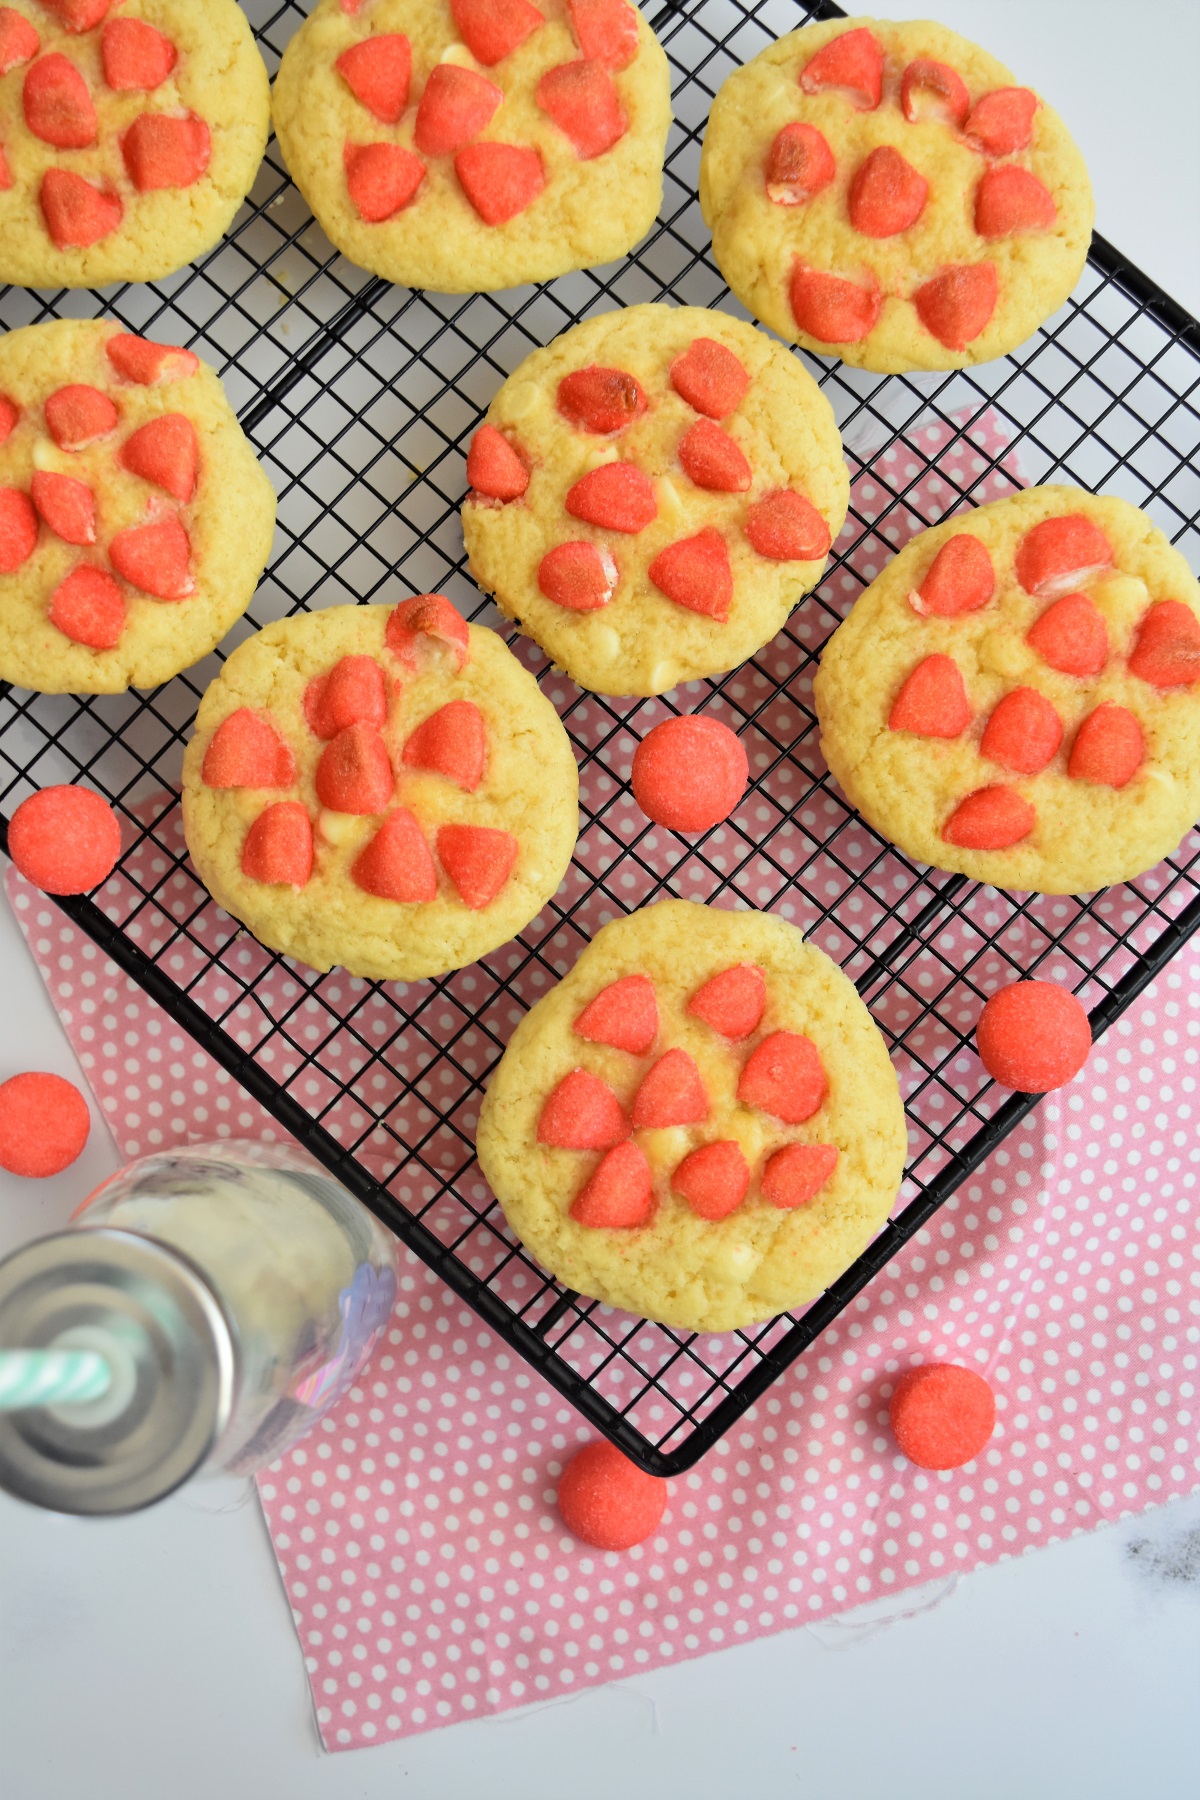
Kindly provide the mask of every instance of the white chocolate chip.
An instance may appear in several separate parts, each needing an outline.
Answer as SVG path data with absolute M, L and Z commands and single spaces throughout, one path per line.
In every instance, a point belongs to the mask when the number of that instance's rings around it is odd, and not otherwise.
M 666 692 L 675 684 L 673 665 L 665 661 L 661 661 L 652 668 L 650 679 L 653 693 L 658 694 Z
M 456 41 L 448 45 L 441 54 L 439 61 L 443 63 L 450 63 L 473 68 L 476 61 L 464 42 Z
M 318 830 L 323 839 L 332 845 L 340 847 L 352 846 L 365 835 L 368 821 L 357 815 L 322 809 L 318 821 Z
M 753 1270 L 758 1257 L 752 1246 L 743 1241 L 735 1240 L 720 1243 L 707 1260 L 706 1268 L 715 1279 L 736 1283 L 744 1283 Z
M 655 483 L 660 513 L 666 518 L 674 522 L 682 522 L 686 515 L 686 509 L 678 489 L 669 477 L 659 477 Z
M 615 444 L 608 444 L 593 449 L 586 458 L 586 467 L 590 470 L 619 460 L 619 450 Z
M 42 472 L 60 472 L 70 466 L 67 458 L 52 441 L 40 437 L 35 440 L 32 451 L 32 462 L 35 469 Z
M 617 631 L 608 625 L 595 625 L 592 632 L 594 654 L 597 660 L 606 663 L 615 660 L 621 650 L 621 638 Z
M 504 395 L 504 412 L 507 419 L 515 420 L 525 418 L 538 404 L 542 397 L 542 390 L 537 383 L 530 381 L 523 381 L 518 383 Z

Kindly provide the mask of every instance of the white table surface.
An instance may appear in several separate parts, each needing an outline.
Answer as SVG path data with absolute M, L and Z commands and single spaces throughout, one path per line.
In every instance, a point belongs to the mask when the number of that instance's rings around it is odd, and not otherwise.
M 794 1794 L 889 1800 L 1126 1800 L 1130 1794 L 1193 1800 L 1200 1757 L 1200 1497 L 969 1577 L 935 1608 L 877 1631 L 804 1628 L 547 1705 L 353 1753 L 320 1754 L 297 1642 L 257 1504 L 240 1489 L 194 1487 L 147 1514 L 105 1524 L 44 1515 L 0 1497 L 0 1792 L 14 1800 L 246 1800 L 375 1800 L 404 1794 L 439 1800 L 651 1800 L 769 1800 Z M 1191 0 L 940 0 L 938 18 L 990 47 L 1058 106 L 1083 147 L 1097 189 L 1099 230 L 1194 313 L 1200 314 L 1200 113 L 1200 8 Z M 0 1045 L 0 1077 L 35 1067 L 82 1079 L 11 916 L 0 903 L 0 982 L 6 1026 Z M 40 1184 L 0 1175 L 0 1252 L 57 1225 L 118 1160 L 99 1118 L 84 1158 L 61 1178 Z

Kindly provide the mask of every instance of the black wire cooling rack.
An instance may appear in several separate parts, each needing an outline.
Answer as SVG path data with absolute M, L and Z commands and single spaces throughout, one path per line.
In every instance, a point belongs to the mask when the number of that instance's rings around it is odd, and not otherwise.
M 1020 482 L 1067 481 L 1134 501 L 1197 563 L 1200 326 L 1099 238 L 1075 295 L 1018 353 L 968 373 L 883 378 L 805 358 L 835 408 L 856 478 L 851 513 L 825 582 L 751 665 L 651 703 L 586 696 L 508 633 L 559 709 L 579 758 L 583 812 L 577 856 L 560 892 L 523 936 L 465 972 L 408 987 L 323 977 L 259 950 L 209 900 L 185 861 L 176 800 L 183 746 L 219 653 L 154 692 L 90 698 L 0 692 L 0 798 L 8 811 L 39 786 L 82 779 L 121 811 L 130 849 L 99 899 L 64 902 L 73 920 L 594 1424 L 646 1468 L 664 1475 L 686 1470 L 879 1271 L 1035 1103 L 991 1086 L 973 1053 L 970 1034 L 985 993 L 1020 973 L 1046 973 L 1082 994 L 1097 1032 L 1113 1021 L 1200 923 L 1200 839 L 1133 884 L 1079 900 L 1006 894 L 907 863 L 850 812 L 820 761 L 810 687 L 818 649 L 877 566 L 912 532 Z M 515 1243 L 473 1160 L 473 1129 L 483 1089 L 516 1020 L 606 918 L 675 893 L 725 906 L 767 906 L 795 920 L 854 977 L 889 1043 L 906 1098 L 911 1150 L 897 1214 L 858 1262 L 806 1312 L 722 1337 L 691 1336 L 647 1324 L 561 1289 Z M 246 621 L 226 641 L 295 611 L 442 589 L 472 617 L 498 622 L 466 576 L 458 518 L 467 442 L 496 388 L 530 350 L 597 310 L 658 299 L 736 309 L 711 259 L 695 195 L 701 137 L 712 98 L 725 76 L 783 32 L 836 7 L 698 0 L 651 16 L 674 70 L 674 116 L 660 223 L 631 259 L 534 288 L 462 298 L 410 292 L 369 277 L 332 254 L 271 145 L 250 200 L 224 243 L 171 280 L 101 292 L 2 293 L 3 326 L 107 312 L 132 330 L 195 347 L 217 367 L 280 496 L 273 560 Z M 666 712 L 705 709 L 736 726 L 750 754 L 754 788 L 728 825 L 686 844 L 649 825 L 629 800 L 627 772 L 635 738 Z M 271 73 L 305 8 L 245 0 Z

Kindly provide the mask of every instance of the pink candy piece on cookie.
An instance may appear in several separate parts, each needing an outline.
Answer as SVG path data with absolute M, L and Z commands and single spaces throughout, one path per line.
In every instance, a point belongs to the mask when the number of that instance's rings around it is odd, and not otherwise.
M 600 991 L 575 1019 L 575 1034 L 589 1041 L 605 1044 L 638 1056 L 646 1055 L 652 1047 L 659 1029 L 659 1017 L 654 985 L 648 976 L 635 974 L 615 981 Z
M 473 825 L 460 824 L 442 826 L 437 832 L 437 852 L 441 863 L 463 903 L 473 910 L 483 910 L 496 899 L 507 883 L 516 864 L 520 847 L 516 837 L 501 829 Z
M 606 548 L 587 541 L 577 540 L 557 545 L 542 558 L 538 572 L 539 591 L 554 603 L 568 610 L 582 612 L 596 610 L 610 603 L 620 575 L 615 560 Z
M 508 56 L 524 42 L 529 35 L 545 23 L 545 17 L 527 0 L 450 0 L 450 9 L 456 26 L 472 55 L 485 66 L 493 66 Z
M 119 196 L 107 189 L 97 187 L 72 170 L 51 168 L 44 174 L 39 191 L 39 204 L 50 236 L 57 249 L 86 248 L 109 235 L 120 226 L 125 211 Z
M 488 141 L 471 143 L 458 152 L 454 159 L 454 168 L 460 184 L 471 206 L 486 225 L 494 226 L 505 224 L 527 209 L 539 197 L 546 185 L 545 169 L 539 152 L 531 147 Z
M 577 60 L 549 69 L 539 82 L 535 94 L 536 102 L 568 140 L 581 160 L 589 160 L 606 152 L 623 137 L 628 129 L 628 117 L 621 106 L 611 74 L 602 64 L 586 60 Z
M 635 1142 L 623 1142 L 608 1151 L 570 1209 L 570 1216 L 578 1224 L 597 1229 L 631 1229 L 647 1222 L 654 1210 L 652 1174 L 644 1153 Z
M 750 1182 L 750 1170 L 740 1145 L 734 1139 L 706 1144 L 690 1153 L 676 1168 L 671 1179 L 672 1189 L 682 1196 L 699 1217 L 712 1221 L 720 1220 L 735 1211 L 745 1197 Z
M 1128 709 L 1106 702 L 1095 708 L 1081 723 L 1073 744 L 1068 763 L 1068 777 L 1120 789 L 1125 786 L 1137 772 L 1145 758 L 1145 742 L 1139 721 Z
M 767 1113 L 789 1124 L 803 1123 L 820 1108 L 827 1092 L 827 1080 L 818 1048 L 806 1035 L 780 1030 L 765 1038 L 752 1053 L 742 1072 L 736 1095 L 743 1104 Z
M 6 74 L 9 70 L 31 60 L 40 50 L 40 40 L 37 31 L 30 21 L 12 7 L 4 6 L 0 8 L 0 75 Z
M 486 734 L 484 721 L 478 707 L 466 700 L 454 700 L 441 707 L 422 722 L 406 740 L 401 760 L 408 767 L 425 770 L 443 776 L 468 792 L 474 792 L 483 777 L 486 760 Z
M 0 1165 L 9 1172 L 26 1178 L 45 1178 L 58 1174 L 76 1160 L 84 1148 L 90 1129 L 90 1116 L 86 1101 L 77 1087 L 65 1078 L 49 1072 L 26 1072 L 14 1076 L 0 1084 Z
M 358 144 L 347 142 L 343 149 L 343 164 L 348 194 L 363 221 L 370 224 L 383 223 L 402 210 L 413 200 L 425 177 L 425 167 L 420 158 L 401 145 L 385 142 Z
M 359 722 L 344 729 L 327 745 L 318 763 L 315 780 L 316 792 L 322 806 L 334 811 L 362 816 L 382 813 L 391 801 L 394 790 L 394 777 L 386 747 L 376 727 L 368 722 Z
M 387 646 L 410 671 L 417 671 L 421 666 L 424 655 L 431 650 L 447 652 L 456 667 L 461 669 L 469 659 L 469 626 L 445 595 L 427 594 L 414 597 L 397 605 L 388 621 L 385 634 Z
M 631 463 L 616 462 L 600 465 L 577 480 L 568 491 L 564 502 L 566 513 L 596 527 L 632 535 L 641 531 L 657 517 L 657 501 L 652 484 L 642 470 Z
M 186 415 L 173 413 L 159 416 L 135 430 L 122 447 L 119 458 L 122 467 L 185 503 L 191 500 L 196 484 L 199 452 L 195 427 Z
M 693 536 L 670 544 L 653 559 L 647 571 L 650 581 L 674 604 L 723 624 L 728 620 L 733 597 L 733 579 L 728 547 L 720 532 L 710 525 Z
M 1050 1091 L 1068 1083 L 1085 1065 L 1093 1043 L 1087 1013 L 1073 993 L 1053 982 L 1033 979 L 1014 982 L 988 998 L 977 1023 L 976 1038 L 980 1060 L 993 1079 L 1016 1092 L 1037 1093 Z
M 36 547 L 38 535 L 38 516 L 29 495 L 18 488 L 0 488 L 0 574 L 12 573 L 27 560 Z
M 118 333 L 106 341 L 105 348 L 107 357 L 119 375 L 137 384 L 152 386 L 165 382 L 188 378 L 199 368 L 199 359 L 192 351 L 175 346 L 162 345 L 132 334 Z
M 384 124 L 398 124 L 407 104 L 412 67 L 411 43 L 405 34 L 379 32 L 353 43 L 336 58 L 335 67 L 358 101 Z
M 87 484 L 72 477 L 50 472 L 36 471 L 31 476 L 30 491 L 34 506 L 43 523 L 65 543 L 76 546 L 86 546 L 96 543 L 96 515 L 94 494 Z
M 21 874 L 46 893 L 68 895 L 87 893 L 99 886 L 111 873 L 121 853 L 120 825 L 113 809 L 101 796 L 85 788 L 63 785 L 46 788 L 24 800 L 14 812 L 9 829 L 9 855 Z
M 841 89 L 858 110 L 873 110 L 881 103 L 883 76 L 883 54 L 878 40 L 868 27 L 859 27 L 830 39 L 806 64 L 799 77 L 800 86 L 807 94 L 817 94 L 830 89 Z
M 130 527 L 116 534 L 109 544 L 109 557 L 114 568 L 131 586 L 160 600 L 169 601 L 187 598 L 196 588 L 190 569 L 191 546 L 186 531 L 176 516 L 152 524 Z
M 909 593 L 908 600 L 914 611 L 923 616 L 956 617 L 981 609 L 992 597 L 995 585 L 994 569 L 987 549 L 979 539 L 968 533 L 957 533 L 941 546 L 923 580 L 920 588 Z
M 475 433 L 467 455 L 466 472 L 469 487 L 477 493 L 506 503 L 519 498 L 525 493 L 529 483 L 529 471 L 515 448 L 495 427 L 485 423 Z
M 637 14 L 626 0 L 567 0 L 568 17 L 583 56 L 617 70 L 627 67 L 637 54 L 638 38 Z
M 670 379 L 675 390 L 693 409 L 714 420 L 721 420 L 734 411 L 744 397 L 750 383 L 750 376 L 735 354 L 714 339 L 696 338 L 686 351 L 675 358 L 670 367 Z
M 554 1147 L 575 1150 L 599 1150 L 613 1148 L 629 1137 L 629 1124 L 613 1090 L 596 1075 L 578 1067 L 560 1081 L 543 1104 L 537 1128 L 537 1142 Z
M 831 536 L 825 519 L 807 497 L 787 489 L 770 493 L 751 505 L 747 512 L 745 527 L 746 537 L 759 556 L 776 561 L 820 561 L 827 555 L 831 546 Z
M 425 155 L 454 155 L 485 129 L 504 100 L 503 90 L 476 71 L 450 63 L 440 63 L 431 71 L 418 108 L 414 130 L 415 147 Z
M 570 373 L 559 382 L 556 399 L 557 411 L 578 430 L 599 435 L 610 435 L 623 430 L 646 411 L 647 402 L 643 389 L 634 376 L 617 368 L 590 365 Z
M 1073 593 L 1056 600 L 1037 620 L 1026 634 L 1026 640 L 1046 664 L 1060 672 L 1080 676 L 1099 674 L 1108 658 L 1110 646 L 1105 620 L 1091 600 L 1083 594 Z
M 326 675 L 313 678 L 305 689 L 303 703 L 306 720 L 316 737 L 328 742 L 352 725 L 363 722 L 382 729 L 387 717 L 387 684 L 383 669 L 373 657 L 361 654 L 342 657 Z
M 208 745 L 202 766 L 202 781 L 211 788 L 281 788 L 291 786 L 296 778 L 295 760 L 290 748 L 273 724 L 244 706 L 231 713 L 218 727 Z
M 691 427 L 679 444 L 678 453 L 681 465 L 693 483 L 702 489 L 721 492 L 745 492 L 751 485 L 752 471 L 749 463 L 735 440 L 717 424 L 703 417 Z
M 177 51 L 171 41 L 146 21 L 133 18 L 116 18 L 106 22 L 100 43 L 105 83 L 114 91 L 150 91 L 162 84 L 171 74 L 177 62 Z
M 635 753 L 631 779 L 634 797 L 645 814 L 656 823 L 676 831 L 690 833 L 706 831 L 727 818 L 742 799 L 748 780 L 748 759 L 738 736 L 720 721 L 704 716 L 688 716 L 664 721 L 651 729 Z
M 739 1041 L 749 1036 L 759 1027 L 766 1004 L 766 985 L 762 970 L 751 964 L 739 964 L 712 977 L 690 1000 L 687 1007 L 688 1013 L 700 1018 L 731 1041 Z
M 1151 606 L 1140 623 L 1128 663 L 1130 673 L 1162 690 L 1189 685 L 1200 678 L 1200 621 L 1192 608 L 1179 601 L 1165 600 Z
M 190 187 L 206 173 L 211 159 L 212 143 L 208 123 L 194 113 L 181 118 L 171 114 L 143 113 L 130 125 L 121 142 L 122 156 L 129 178 L 140 194 Z
M 1018 547 L 1015 562 L 1017 579 L 1026 592 L 1044 598 L 1054 598 L 1074 590 L 1087 580 L 1111 566 L 1113 555 L 1109 541 L 1093 521 L 1081 514 L 1052 516 L 1030 529 Z
M 1033 91 L 1023 88 L 1003 88 L 984 95 L 975 105 L 965 122 L 965 137 L 973 147 L 992 157 L 1002 157 L 1029 146 L 1032 138 L 1033 121 L 1040 103 Z
M 51 623 L 73 641 L 97 650 L 112 649 L 119 642 L 126 621 L 126 606 L 120 587 L 106 571 L 89 565 L 80 565 L 64 578 L 52 595 L 47 611 Z
M 437 895 L 437 874 L 432 855 L 415 817 L 409 809 L 399 806 L 386 818 L 373 838 L 358 855 L 351 869 L 352 879 L 365 892 L 399 903 L 431 902 Z
M 44 408 L 47 427 L 56 444 L 66 451 L 77 452 L 104 438 L 116 428 L 119 415 L 116 407 L 108 395 L 87 384 L 69 384 L 57 390 L 46 399 Z
M 935 1470 L 958 1468 L 978 1457 L 989 1441 L 995 1428 L 996 1411 L 993 1391 L 983 1376 L 971 1369 L 955 1364 L 925 1364 L 904 1373 L 897 1382 L 889 1404 L 889 1421 L 900 1448 L 908 1459 L 919 1467 Z
M 289 885 L 298 890 L 305 886 L 311 874 L 313 861 L 313 834 L 310 820 L 303 805 L 293 800 L 269 805 L 251 825 L 243 846 L 241 861 L 242 873 L 248 878 L 268 885 Z
M 895 698 L 888 716 L 888 729 L 952 740 L 966 729 L 972 719 L 972 710 L 961 672 L 952 658 L 940 653 L 925 657 L 909 674 Z
M 666 1481 L 642 1471 L 610 1443 L 598 1441 L 579 1450 L 565 1468 L 557 1486 L 557 1507 L 572 1535 L 600 1550 L 621 1551 L 643 1542 L 657 1532 L 667 1505 L 668 1489 Z
M 778 1151 L 768 1160 L 762 1176 L 761 1189 L 764 1196 L 779 1210 L 793 1210 L 811 1200 L 833 1173 L 837 1165 L 839 1153 L 835 1145 L 817 1143 L 788 1145 Z
M 644 1077 L 635 1096 L 632 1111 L 632 1127 L 658 1129 L 703 1122 L 709 1116 L 710 1106 L 698 1068 L 689 1054 L 676 1046 L 664 1053 Z
M 919 319 L 927 331 L 946 347 L 955 351 L 963 350 L 983 333 L 993 316 L 999 292 L 999 280 L 996 266 L 989 261 L 971 264 L 949 265 L 917 289 L 912 297 Z
M 995 784 L 973 791 L 963 799 L 943 826 L 942 837 L 947 843 L 973 851 L 1009 849 L 1030 835 L 1038 820 L 1033 804 L 1015 789 L 1003 784 Z

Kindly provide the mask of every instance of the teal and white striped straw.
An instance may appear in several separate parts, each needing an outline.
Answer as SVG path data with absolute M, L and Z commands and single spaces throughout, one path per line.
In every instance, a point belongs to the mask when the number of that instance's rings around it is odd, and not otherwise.
M 111 1386 L 112 1372 L 107 1361 L 98 1353 L 88 1350 L 0 1350 L 0 1412 L 40 1406 L 77 1404 L 101 1398 Z

